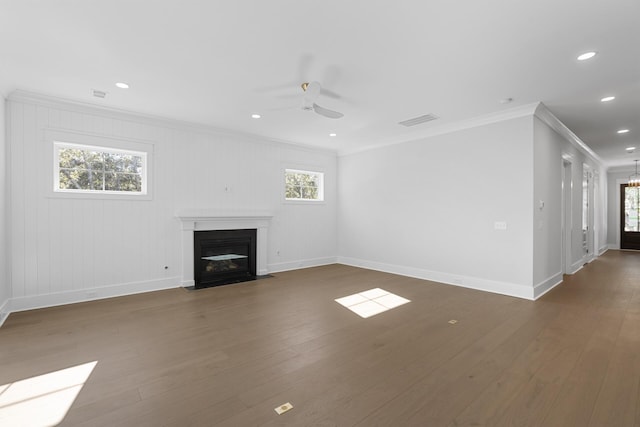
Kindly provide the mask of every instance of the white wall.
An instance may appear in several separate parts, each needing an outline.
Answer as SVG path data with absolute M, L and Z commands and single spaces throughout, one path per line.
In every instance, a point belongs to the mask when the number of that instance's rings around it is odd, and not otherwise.
M 571 164 L 571 220 L 567 227 L 571 230 L 570 257 L 571 273 L 575 272 L 605 249 L 606 223 L 606 172 L 599 162 L 574 144 L 569 136 L 560 134 L 546 122 L 535 116 L 534 127 L 534 276 L 535 297 L 539 296 L 562 280 L 562 202 L 563 158 Z M 590 254 L 584 255 L 582 236 L 583 184 L 584 163 L 588 165 L 592 175 L 591 183 L 589 187 L 591 213 L 589 227 L 592 234 L 592 246 Z M 565 127 L 544 109 L 539 114 L 560 128 Z M 540 208 L 540 201 L 544 201 L 544 208 Z
M 260 140 L 248 136 L 228 135 L 175 122 L 148 118 L 73 104 L 27 94 L 15 94 L 9 97 L 9 142 L 11 149 L 11 195 L 12 309 L 16 310 L 177 286 L 180 281 L 181 244 L 180 223 L 174 216 L 179 209 L 213 209 L 227 212 L 247 210 L 269 211 L 275 214 L 269 231 L 268 268 L 273 271 L 334 262 L 337 250 L 336 195 L 336 157 L 333 153 Z M 153 199 L 144 201 L 50 197 L 51 177 L 39 166 L 49 161 L 52 149 L 46 137 L 48 129 L 143 142 L 153 143 Z M 325 202 L 318 205 L 284 203 L 283 199 L 284 167 L 319 169 L 325 172 Z
M 533 239 L 534 243 L 533 258 L 533 284 L 540 294 L 560 282 L 562 278 L 562 191 L 562 147 L 565 142 L 563 138 L 538 118 L 534 116 L 534 142 L 533 149 L 534 153 L 533 224 Z
M 532 192 L 533 186 L 533 118 L 528 116 L 427 138 L 419 141 L 400 144 L 340 157 L 338 161 L 339 189 L 339 260 L 345 263 L 528 298 L 532 298 L 533 220 Z M 494 230 L 494 222 L 507 222 L 507 230 Z
M 9 299 L 11 295 L 9 267 L 8 262 L 9 250 L 8 233 L 8 220 L 7 215 L 9 203 L 8 186 L 7 153 L 8 149 L 8 145 L 6 141 L 5 124 L 5 101 L 4 97 L 0 95 L 0 243 L 0 326 L 8 315 L 9 305 Z

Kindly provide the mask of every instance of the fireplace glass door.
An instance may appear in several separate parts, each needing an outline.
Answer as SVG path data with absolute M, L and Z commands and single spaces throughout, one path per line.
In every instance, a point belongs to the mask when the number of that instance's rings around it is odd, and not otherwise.
M 196 232 L 194 240 L 194 252 L 195 258 L 194 268 L 196 287 L 202 287 L 230 283 L 255 276 L 255 230 L 222 230 L 215 231 Z

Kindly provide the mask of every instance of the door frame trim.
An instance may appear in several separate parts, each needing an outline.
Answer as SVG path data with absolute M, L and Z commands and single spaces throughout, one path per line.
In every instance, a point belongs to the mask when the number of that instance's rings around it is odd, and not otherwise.
M 620 221 L 621 215 L 620 203 L 621 205 L 620 194 L 620 185 L 628 183 L 628 179 L 622 179 L 620 178 L 616 180 L 616 187 L 615 196 L 616 200 L 615 209 L 615 216 L 614 220 L 615 222 L 616 238 L 615 249 L 621 249 L 621 225 Z

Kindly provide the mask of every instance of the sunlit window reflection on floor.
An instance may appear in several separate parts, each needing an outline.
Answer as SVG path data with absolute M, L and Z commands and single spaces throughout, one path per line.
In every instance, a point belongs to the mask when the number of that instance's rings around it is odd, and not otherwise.
M 407 303 L 412 301 L 399 296 L 379 288 L 369 290 L 337 299 L 335 301 L 362 317 L 367 318 Z
M 7 384 L 0 385 L 0 426 L 6 427 L 13 426 L 56 426 L 62 421 L 98 362 L 95 361 L 56 371 Z

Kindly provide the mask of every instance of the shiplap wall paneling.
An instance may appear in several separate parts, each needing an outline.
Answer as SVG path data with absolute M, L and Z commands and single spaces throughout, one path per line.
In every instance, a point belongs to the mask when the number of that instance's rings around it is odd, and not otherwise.
M 29 307 L 29 298 L 38 297 L 34 304 L 46 306 L 48 295 L 57 303 L 65 302 L 65 295 L 72 295 L 74 300 L 141 289 L 179 285 L 181 252 L 181 229 L 175 214 L 177 210 L 198 208 L 226 211 L 263 210 L 273 212 L 274 218 L 269 232 L 268 263 L 272 271 L 300 266 L 335 259 L 337 237 L 335 195 L 336 155 L 331 153 L 187 126 L 171 122 L 60 102 L 27 98 L 9 100 L 11 187 L 12 285 L 13 297 L 20 299 L 19 307 Z M 52 131 L 148 143 L 153 146 L 151 175 L 152 185 L 152 200 L 94 199 L 51 196 L 51 173 L 41 166 L 51 161 L 52 147 L 47 135 Z M 318 206 L 303 206 L 284 203 L 282 168 L 301 164 L 316 165 L 331 177 L 327 188 L 328 202 Z
M 24 108 L 22 104 L 15 104 L 10 107 L 10 164 L 11 177 L 10 184 L 11 188 L 10 193 L 11 200 L 10 204 L 11 238 L 11 270 L 12 294 L 13 298 L 25 295 L 25 265 L 26 257 L 25 250 L 26 240 L 24 232 L 26 219 L 25 210 L 25 199 L 24 195 L 25 189 L 23 162 L 25 148 L 24 139 Z M 33 265 L 37 264 L 32 259 Z
M 50 245 L 49 221 L 50 215 L 50 207 L 49 200 L 43 197 L 45 189 L 42 183 L 47 178 L 44 170 L 39 166 L 44 164 L 46 154 L 48 154 L 43 142 L 41 129 L 49 125 L 49 118 L 48 109 L 41 106 L 36 106 L 36 135 L 33 136 L 36 140 L 35 151 L 32 161 L 33 167 L 33 172 L 38 176 L 34 183 L 36 187 L 35 215 L 38 217 L 32 225 L 36 231 L 36 237 L 37 245 L 34 251 L 36 256 L 37 262 L 28 268 L 37 269 L 37 292 L 41 294 L 51 292 L 51 272 Z

